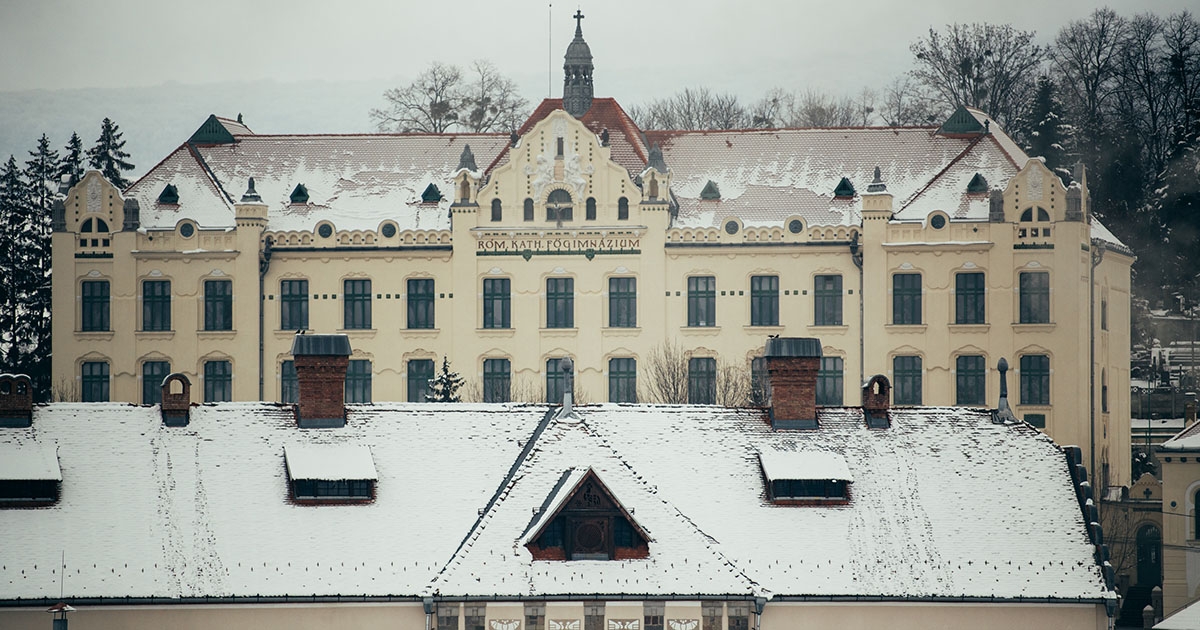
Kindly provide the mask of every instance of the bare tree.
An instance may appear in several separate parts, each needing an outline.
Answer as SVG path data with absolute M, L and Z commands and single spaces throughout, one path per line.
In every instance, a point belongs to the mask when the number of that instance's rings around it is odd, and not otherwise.
M 1072 105 L 1072 115 L 1082 128 L 1083 137 L 1097 138 L 1102 132 L 1109 103 L 1117 86 L 1119 48 L 1126 29 L 1126 21 L 1109 8 L 1096 9 L 1087 19 L 1070 22 L 1058 32 L 1052 52 L 1053 65 L 1061 78 L 1058 83 L 1065 92 L 1066 102 Z
M 751 378 L 748 366 L 734 364 L 721 359 L 718 366 L 715 388 L 715 401 L 717 405 L 728 407 L 743 407 L 751 405 Z
M 470 81 L 461 89 L 462 113 L 460 124 L 470 131 L 477 132 L 502 131 L 516 129 L 522 122 L 527 112 L 528 102 L 519 94 L 515 81 L 500 74 L 493 64 L 485 60 L 476 60 L 470 67 L 467 74 Z
M 527 109 L 527 101 L 518 94 L 515 82 L 501 75 L 491 63 L 483 60 L 473 63 L 466 77 L 457 66 L 435 62 L 410 85 L 385 91 L 386 107 L 373 109 L 368 113 L 379 131 L 444 133 L 458 127 L 475 132 L 502 130 L 514 128 L 523 118 Z
M 673 340 L 663 342 L 653 348 L 646 359 L 645 377 L 642 382 L 643 391 L 638 398 L 649 402 L 664 404 L 686 404 L 688 400 L 688 358 L 680 345 Z
M 937 93 L 951 106 L 965 105 L 982 109 L 1006 127 L 1016 122 L 1020 113 L 1023 97 L 1031 93 L 1030 87 L 1042 64 L 1046 49 L 1033 43 L 1035 32 L 1015 30 L 1011 25 L 976 24 L 949 24 L 943 33 L 930 28 L 928 36 L 913 43 L 910 48 L 916 59 L 917 67 L 911 71 L 914 78 Z
M 903 126 L 926 125 L 945 118 L 945 112 L 938 110 L 929 93 L 914 79 L 908 75 L 901 75 L 888 84 L 879 100 L 880 104 L 878 114 L 887 126 Z
M 645 129 L 727 129 L 744 128 L 749 126 L 749 118 L 745 109 L 734 95 L 715 93 L 704 87 L 687 88 L 668 98 L 653 101 L 647 104 L 631 108 L 629 113 L 639 127 Z

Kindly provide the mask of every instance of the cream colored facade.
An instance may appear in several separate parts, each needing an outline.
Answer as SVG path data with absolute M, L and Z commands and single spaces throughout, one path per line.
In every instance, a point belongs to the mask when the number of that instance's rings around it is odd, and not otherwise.
M 665 343 L 677 343 L 689 357 L 710 357 L 747 370 L 768 335 L 819 337 L 826 356 L 843 359 L 842 400 L 857 405 L 861 380 L 880 373 L 895 381 L 894 357 L 919 357 L 920 405 L 954 405 L 958 356 L 983 356 L 987 407 L 999 400 L 998 360 L 1005 356 L 1016 372 L 1009 386 L 1017 417 L 1044 416 L 1045 430 L 1061 444 L 1081 445 L 1085 463 L 1107 484 L 1129 484 L 1129 286 L 1132 255 L 1122 247 L 1098 248 L 1105 238 L 1089 226 L 1085 177 L 1081 184 L 1081 215 L 1068 219 L 1068 189 L 1038 160 L 1028 160 L 1007 182 L 993 182 L 1003 193 L 1003 217 L 963 219 L 948 208 L 931 212 L 922 220 L 897 219 L 900 202 L 887 191 L 858 193 L 862 219 L 824 226 L 798 214 L 771 225 L 730 214 L 713 227 L 677 226 L 673 213 L 673 170 L 649 165 L 639 174 L 619 164 L 600 135 L 560 108 L 533 122 L 491 170 L 462 169 L 446 174 L 450 219 L 448 229 L 415 229 L 384 219 L 376 229 L 343 229 L 316 211 L 305 230 L 272 230 L 273 202 L 246 197 L 234 203 L 235 225 L 215 227 L 182 214 L 172 227 L 147 228 L 125 209 L 125 197 L 93 171 L 70 191 L 54 240 L 54 306 L 54 324 L 54 384 L 65 398 L 82 395 L 84 364 L 108 364 L 108 399 L 142 402 L 144 362 L 163 361 L 192 379 L 195 402 L 203 402 L 206 362 L 228 361 L 232 400 L 281 400 L 282 372 L 296 329 L 281 327 L 281 281 L 307 280 L 308 330 L 349 335 L 356 359 L 370 360 L 372 400 L 406 400 L 409 360 L 446 358 L 467 380 L 468 396 L 480 396 L 485 359 L 509 360 L 512 398 L 542 398 L 548 360 L 570 355 L 576 364 L 578 399 L 610 400 L 609 360 L 630 357 L 637 362 L 637 388 L 645 399 L 648 357 Z M 984 323 L 956 324 L 956 273 L 981 271 L 986 279 Z M 1048 272 L 1049 322 L 1020 325 L 1020 274 Z M 232 281 L 232 324 L 228 330 L 205 331 L 205 287 L 207 280 Z M 815 279 L 819 275 L 842 277 L 841 324 L 815 326 Z M 895 325 L 893 283 L 895 274 L 920 274 L 919 324 Z M 154 280 L 170 280 L 170 330 L 145 331 L 143 286 Z M 484 324 L 483 284 L 488 279 L 510 280 L 511 326 L 491 329 Z M 344 322 L 345 280 L 370 279 L 371 328 L 347 329 Z M 1048 357 L 1048 405 L 1021 401 L 1021 356 Z M 610 277 L 636 281 L 636 327 L 610 326 Z M 407 325 L 409 279 L 433 279 L 433 327 L 414 330 Z M 689 326 L 689 277 L 714 277 L 715 324 Z M 778 322 L 753 326 L 751 281 L 755 276 L 777 276 Z M 84 282 L 109 282 L 109 329 L 84 331 Z M 548 278 L 572 279 L 573 322 L 564 328 L 548 325 Z M 573 221 L 547 221 L 547 204 L 556 189 L 574 198 Z M 108 233 L 81 233 L 86 220 L 101 218 L 108 224 Z M 1049 221 L 1021 221 L 1022 214 L 1036 207 L 1049 211 Z M 595 219 L 584 219 L 584 198 L 595 199 Z M 525 198 L 536 200 L 532 222 L 523 216 Z M 1087 361 L 1094 336 L 1094 378 Z
M 1200 448 L 1188 446 L 1182 448 L 1158 449 L 1158 457 L 1162 463 L 1163 497 L 1162 531 L 1163 613 L 1167 616 L 1200 598 L 1200 530 L 1198 530 L 1197 501 L 1200 497 Z

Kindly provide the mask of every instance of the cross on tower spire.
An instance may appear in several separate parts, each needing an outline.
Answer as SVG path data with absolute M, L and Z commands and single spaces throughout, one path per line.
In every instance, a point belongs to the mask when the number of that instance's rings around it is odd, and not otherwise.
M 582 37 L 581 24 L 581 20 L 585 17 L 578 8 L 576 13 L 573 17 L 577 20 L 576 37 Z

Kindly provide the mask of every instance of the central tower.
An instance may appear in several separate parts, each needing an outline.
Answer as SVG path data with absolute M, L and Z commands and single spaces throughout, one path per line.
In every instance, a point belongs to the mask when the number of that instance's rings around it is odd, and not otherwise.
M 563 101 L 564 109 L 575 118 L 580 118 L 590 109 L 593 98 L 593 69 L 592 56 L 589 46 L 582 37 L 581 20 L 585 17 L 580 10 L 573 16 L 577 22 L 574 38 L 567 48 L 564 63 L 564 78 Z

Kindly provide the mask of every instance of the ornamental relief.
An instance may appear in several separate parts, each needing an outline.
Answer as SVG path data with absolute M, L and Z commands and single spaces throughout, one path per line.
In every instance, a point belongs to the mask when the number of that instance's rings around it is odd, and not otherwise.
M 581 630 L 581 620 L 548 620 L 548 626 L 549 630 Z
M 609 619 L 606 626 L 607 630 L 640 630 L 641 620 L 639 619 Z
M 489 626 L 491 630 L 517 630 L 520 626 L 522 622 L 518 619 L 494 619 L 489 621 Z
M 699 620 L 693 619 L 668 619 L 667 623 L 670 630 L 696 630 L 699 625 Z

